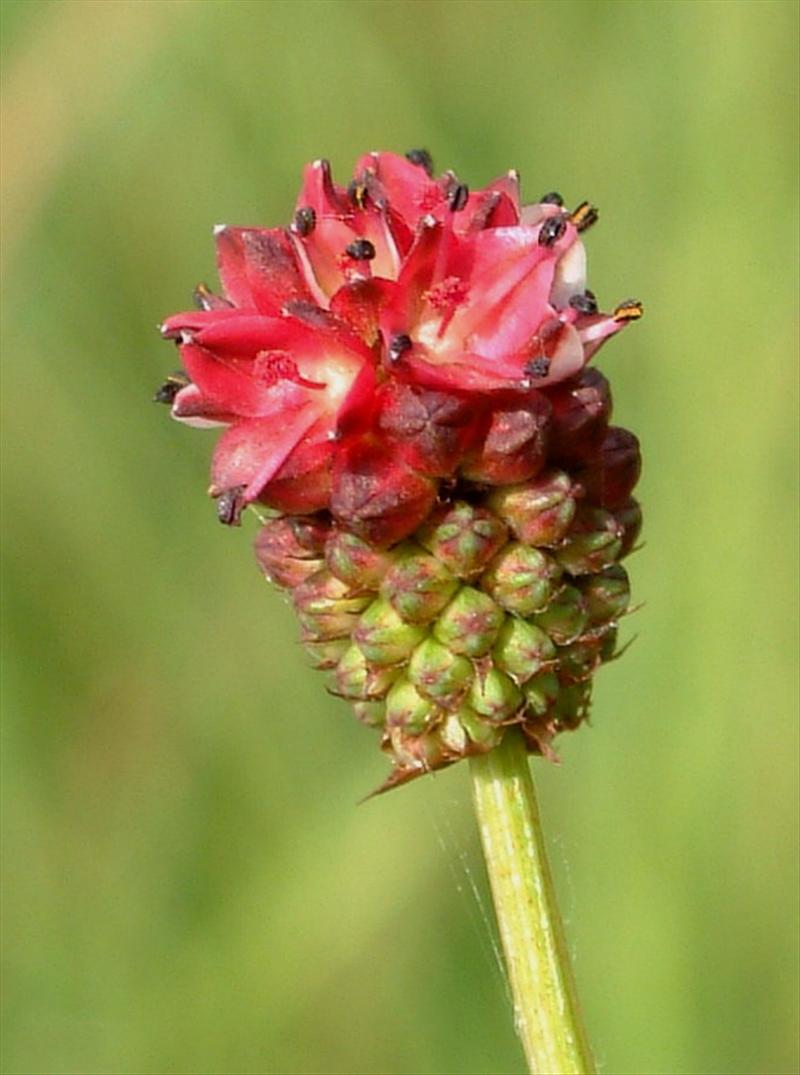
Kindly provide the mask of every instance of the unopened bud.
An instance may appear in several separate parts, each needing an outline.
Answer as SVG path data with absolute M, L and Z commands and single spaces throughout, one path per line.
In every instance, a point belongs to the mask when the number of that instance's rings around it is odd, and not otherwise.
M 584 490 L 588 500 L 603 507 L 612 509 L 621 505 L 628 499 L 636 484 L 641 472 L 641 459 L 639 442 L 634 434 L 622 428 L 613 427 L 608 430 L 596 456 L 585 470 L 578 472 L 577 478 Z
M 369 604 L 370 596 L 354 595 L 347 585 L 323 568 L 294 589 L 292 597 L 304 632 L 304 641 L 324 641 L 349 636 L 362 612 Z
M 561 541 L 570 526 L 576 510 L 573 482 L 566 473 L 559 471 L 550 471 L 532 481 L 498 490 L 490 495 L 489 504 L 510 527 L 518 539 L 525 544 L 537 546 L 551 546 Z
M 352 707 L 356 717 L 360 722 L 370 727 L 383 727 L 385 720 L 385 703 L 382 701 L 353 701 Z
M 522 693 L 509 676 L 493 666 L 475 677 L 468 696 L 468 702 L 479 715 L 492 722 L 503 722 L 512 716 L 520 707 L 523 697 Z
M 534 716 L 541 717 L 545 716 L 557 700 L 561 689 L 557 676 L 550 671 L 536 676 L 526 682 L 522 688 L 527 708 Z
M 369 662 L 357 645 L 350 645 L 340 660 L 334 672 L 334 682 L 335 692 L 345 698 L 364 701 L 382 699 L 399 674 L 399 670 L 389 667 L 376 667 Z
M 598 574 L 588 576 L 580 580 L 579 587 L 585 600 L 591 626 L 605 624 L 619 619 L 627 610 L 630 599 L 630 588 L 627 572 L 621 564 L 614 564 Z
M 539 672 L 544 664 L 554 659 L 556 652 L 555 647 L 548 635 L 537 626 L 515 617 L 508 617 L 501 629 L 492 652 L 495 663 L 503 671 L 507 673 L 518 683 L 523 683 Z
M 561 574 L 561 566 L 539 549 L 515 541 L 506 545 L 491 563 L 481 579 L 481 585 L 504 609 L 525 617 L 544 608 L 552 597 L 557 581 Z
M 415 648 L 426 635 L 424 627 L 405 623 L 387 599 L 379 598 L 372 602 L 361 617 L 353 633 L 353 637 L 367 660 L 381 666 L 396 664 L 407 659 Z
M 550 425 L 550 454 L 552 458 L 568 463 L 581 462 L 591 459 L 602 442 L 611 413 L 611 395 L 608 381 L 600 371 L 593 367 L 587 367 L 576 377 L 554 387 L 548 394 L 553 408 Z
M 322 567 L 322 552 L 326 531 L 319 523 L 302 523 L 299 519 L 277 518 L 268 521 L 259 531 L 254 543 L 254 550 L 258 564 L 269 580 L 284 588 L 293 589 Z
M 489 510 L 459 500 L 435 511 L 429 521 L 425 523 L 416 536 L 423 546 L 446 565 L 451 572 L 461 578 L 470 578 L 478 574 L 507 540 L 508 534 L 503 522 Z
M 392 561 L 390 554 L 373 547 L 360 537 L 348 531 L 337 529 L 332 531 L 325 545 L 325 558 L 330 571 L 344 582 L 355 588 L 376 590 Z
M 496 410 L 491 414 L 489 425 L 480 447 L 470 452 L 462 463 L 460 470 L 462 476 L 472 481 L 494 485 L 502 485 L 529 480 L 540 471 L 545 461 L 548 421 L 551 409 L 546 397 L 534 393 L 525 405 L 514 409 Z
M 504 611 L 486 593 L 463 585 L 435 622 L 433 633 L 437 640 L 458 654 L 471 657 L 481 656 L 490 651 L 505 617 Z
M 386 723 L 389 728 L 399 727 L 411 734 L 420 734 L 431 724 L 437 712 L 430 700 L 422 696 L 412 682 L 403 675 L 393 684 L 386 697 Z
M 458 582 L 439 559 L 422 551 L 418 546 L 410 545 L 397 551 L 397 558 L 385 577 L 380 588 L 381 595 L 389 600 L 402 619 L 410 623 L 425 624 L 433 620 L 449 601 L 458 587 Z
M 479 752 L 487 752 L 499 744 L 503 734 L 503 727 L 481 718 L 468 704 L 462 704 L 455 714 L 467 734 L 471 743 L 477 747 Z
M 472 664 L 468 659 L 455 653 L 434 638 L 428 637 L 414 651 L 409 662 L 408 677 L 423 694 L 437 702 L 445 702 L 462 695 L 471 683 L 474 673 Z
M 588 635 L 577 639 L 570 644 L 559 649 L 559 675 L 562 681 L 567 683 L 580 682 L 590 679 L 602 660 L 601 654 L 603 643 L 603 635 Z
M 565 570 L 574 576 L 594 573 L 602 570 L 615 562 L 621 550 L 623 530 L 612 514 L 603 508 L 586 508 L 581 509 L 563 545 L 558 548 L 555 554 L 559 562 Z
M 349 639 L 345 638 L 304 642 L 304 648 L 311 659 L 312 667 L 318 670 L 329 670 L 336 666 L 350 644 Z
M 574 586 L 564 586 L 562 590 L 556 595 L 544 611 L 536 615 L 535 622 L 558 646 L 567 645 L 582 634 L 588 621 L 588 615 L 585 602 L 580 592 Z
M 614 516 L 617 522 L 622 528 L 622 538 L 619 559 L 627 556 L 635 546 L 641 530 L 642 522 L 642 513 L 640 505 L 634 498 L 630 498 L 624 505 L 614 511 Z
M 556 700 L 553 713 L 560 728 L 567 729 L 575 729 L 588 717 L 591 689 L 590 681 L 583 681 L 570 684 L 562 687 Z
M 420 735 L 411 735 L 401 728 L 397 727 L 392 729 L 384 746 L 402 769 L 407 771 L 407 777 L 416 773 L 425 773 L 440 767 L 448 761 L 447 753 L 434 731 L 424 732 Z

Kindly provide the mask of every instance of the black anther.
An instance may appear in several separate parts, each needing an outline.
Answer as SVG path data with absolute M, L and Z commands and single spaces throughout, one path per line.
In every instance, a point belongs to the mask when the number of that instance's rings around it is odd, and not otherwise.
M 538 237 L 538 244 L 545 247 L 552 247 L 563 235 L 566 230 L 566 218 L 562 215 L 550 216 L 542 223 Z
M 406 152 L 405 157 L 413 164 L 422 167 L 428 176 L 432 176 L 434 169 L 433 160 L 430 153 L 425 149 L 413 149 Z
M 598 313 L 598 306 L 596 298 L 592 291 L 587 290 L 582 293 L 576 294 L 570 297 L 569 302 L 569 306 L 576 310 L 579 314 L 592 315 Z
M 376 253 L 374 245 L 368 240 L 364 239 L 358 239 L 347 245 L 345 253 L 355 260 L 371 260 L 375 257 Z
M 306 205 L 297 209 L 292 222 L 292 230 L 301 237 L 306 237 L 313 231 L 316 224 L 316 214 L 314 208 Z

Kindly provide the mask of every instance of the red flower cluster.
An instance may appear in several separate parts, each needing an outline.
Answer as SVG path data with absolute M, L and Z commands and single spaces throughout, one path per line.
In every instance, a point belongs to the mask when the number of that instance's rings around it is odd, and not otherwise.
M 428 153 L 414 150 L 405 157 L 380 152 L 363 156 L 347 189 L 334 184 L 327 161 L 309 164 L 291 226 L 276 229 L 216 228 L 217 256 L 223 296 L 197 288 L 198 310 L 172 315 L 162 326 L 163 336 L 177 341 L 186 375 L 169 381 L 157 398 L 171 402 L 173 417 L 194 425 L 226 425 L 213 457 L 211 491 L 223 522 L 237 523 L 244 505 L 255 500 L 292 515 L 328 510 L 342 524 L 375 545 L 388 546 L 412 533 L 431 512 L 442 480 L 497 485 L 530 480 L 550 459 L 587 442 L 579 430 L 597 428 L 603 443 L 591 443 L 594 470 L 583 477 L 622 503 L 638 473 L 638 452 L 621 430 L 607 432 L 608 399 L 604 377 L 584 368 L 603 341 L 641 313 L 639 303 L 623 303 L 610 314 L 600 313 L 585 280 L 585 251 L 579 235 L 598 215 L 586 202 L 570 213 L 556 193 L 521 207 L 517 175 L 513 172 L 473 193 L 450 172 L 435 180 Z

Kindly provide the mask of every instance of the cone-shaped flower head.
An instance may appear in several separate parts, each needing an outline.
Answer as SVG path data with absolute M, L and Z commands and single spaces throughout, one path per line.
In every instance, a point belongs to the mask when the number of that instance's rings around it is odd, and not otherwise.
M 384 747 L 395 761 L 392 784 L 495 744 L 507 723 L 522 723 L 533 749 L 545 751 L 556 730 L 577 724 L 586 712 L 591 671 L 614 650 L 605 639 L 628 604 L 627 578 L 617 562 L 635 543 L 641 516 L 632 492 L 640 470 L 638 440 L 625 430 L 609 427 L 611 400 L 607 379 L 586 365 L 604 341 L 642 314 L 638 302 L 625 302 L 603 314 L 587 284 L 583 233 L 598 217 L 586 201 L 570 212 L 556 193 L 522 206 L 516 172 L 473 192 L 450 172 L 436 179 L 428 153 L 370 153 L 359 160 L 349 186 L 338 186 L 325 160 L 308 165 L 293 216 L 287 228 L 215 228 L 221 295 L 199 285 L 194 309 L 165 320 L 161 333 L 177 343 L 183 367 L 156 394 L 183 423 L 224 428 L 213 455 L 211 491 L 221 522 L 237 525 L 247 504 L 257 501 L 279 512 L 257 539 L 257 557 L 268 578 L 291 592 L 313 664 L 333 670 L 332 690 L 354 701 L 359 718 L 384 730 Z

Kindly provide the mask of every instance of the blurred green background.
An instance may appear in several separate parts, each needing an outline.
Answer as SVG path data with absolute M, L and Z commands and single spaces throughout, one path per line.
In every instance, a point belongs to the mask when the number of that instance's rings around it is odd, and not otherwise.
M 421 146 L 476 186 L 516 165 L 530 200 L 549 188 L 599 204 L 603 220 L 589 237 L 591 285 L 607 306 L 632 294 L 645 300 L 647 317 L 601 354 L 615 388 L 616 418 L 643 438 L 646 547 L 629 562 L 641 610 L 625 629 L 638 642 L 599 677 L 593 727 L 562 742 L 563 766 L 534 763 L 590 1032 L 606 1073 L 792 1073 L 797 1072 L 797 716 L 795 707 L 796 103 L 796 4 L 785 2 L 289 2 L 3 0 L 5 703 L 5 1073 L 97 1073 L 510 1073 L 524 1070 L 488 925 L 471 883 L 483 888 L 464 766 L 357 807 L 386 770 L 373 739 L 305 668 L 289 612 L 254 571 L 247 532 L 220 528 L 204 495 L 212 437 L 173 424 L 149 397 L 175 359 L 154 328 L 163 315 L 185 307 L 196 280 L 213 282 L 212 223 L 274 224 L 288 219 L 303 162 L 328 155 L 342 178 L 362 150 Z

